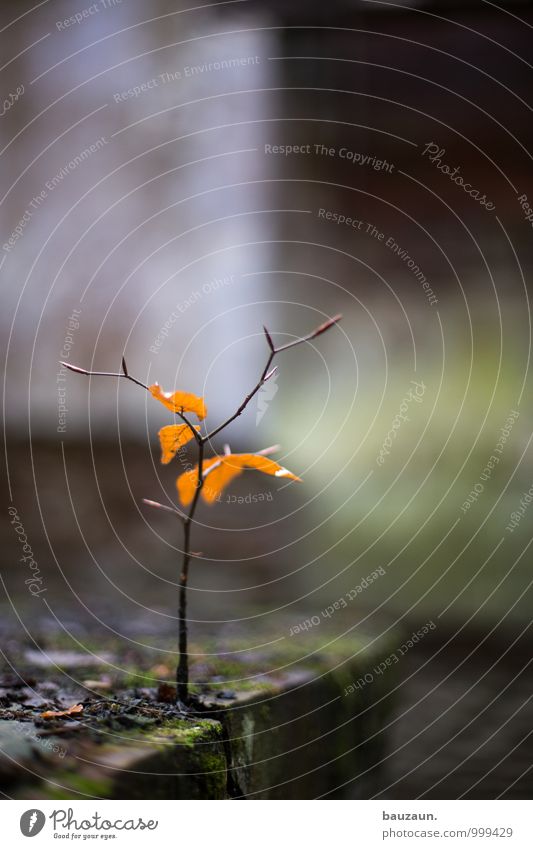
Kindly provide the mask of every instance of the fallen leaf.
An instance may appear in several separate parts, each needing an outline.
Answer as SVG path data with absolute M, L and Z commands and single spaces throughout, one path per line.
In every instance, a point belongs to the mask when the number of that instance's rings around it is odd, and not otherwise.
M 55 711 L 51 710 L 43 712 L 40 717 L 47 719 L 52 718 L 59 718 L 63 717 L 74 716 L 82 713 L 85 707 L 81 704 L 75 704 L 65 710 Z
M 194 436 L 191 430 L 187 424 L 182 424 L 178 425 L 171 425 L 161 428 L 158 433 L 162 452 L 161 459 L 161 464 L 168 464 L 174 457 L 178 450 L 192 440 Z M 196 431 L 200 431 L 200 426 L 194 426 Z
M 157 701 L 167 703 L 175 703 L 176 699 L 176 687 L 170 685 L 166 683 L 160 683 L 158 687 L 157 694 Z
M 301 479 L 273 460 L 260 454 L 230 454 L 214 457 L 204 461 L 202 469 L 205 479 L 201 492 L 201 496 L 206 503 L 212 504 L 220 495 L 226 486 L 246 468 L 254 469 L 273 476 L 286 478 L 297 481 Z M 192 500 L 198 484 L 198 468 L 186 472 L 179 476 L 176 482 L 179 497 L 183 505 L 187 506 Z
M 201 421 L 207 416 L 207 409 L 203 398 L 197 396 L 191 393 L 177 391 L 173 393 L 163 391 L 159 384 L 156 383 L 148 387 L 153 397 L 160 401 L 165 407 L 173 412 L 194 412 Z

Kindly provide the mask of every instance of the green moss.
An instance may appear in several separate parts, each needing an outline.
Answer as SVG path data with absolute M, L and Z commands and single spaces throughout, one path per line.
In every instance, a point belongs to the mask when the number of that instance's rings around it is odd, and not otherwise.
M 214 719 L 175 717 L 143 702 L 138 711 L 125 714 L 120 706 L 115 717 L 110 702 L 108 731 L 116 728 L 120 735 L 115 738 L 100 734 L 102 718 L 95 707 L 94 723 L 83 732 L 84 758 L 102 766 L 89 766 L 75 760 L 79 739 L 73 740 L 72 753 L 60 764 L 52 763 L 44 779 L 27 798 L 71 799 L 76 798 L 200 798 L 218 799 L 252 793 L 260 798 L 290 797 L 315 798 L 326 787 L 340 786 L 358 770 L 377 764 L 383 734 L 379 733 L 390 710 L 390 699 L 385 698 L 385 676 L 376 676 L 374 683 L 345 699 L 339 698 L 347 686 L 386 657 L 400 643 L 397 635 L 377 640 L 360 633 L 339 639 L 328 633 L 326 622 L 322 628 L 289 637 L 291 623 L 279 624 L 288 637 L 262 651 L 238 650 L 247 644 L 242 637 L 202 646 L 206 654 L 191 646 L 194 657 L 191 691 L 201 693 L 208 682 Z M 117 686 L 156 687 L 151 669 L 162 660 L 159 650 L 130 650 L 116 641 L 99 645 L 92 641 L 94 653 L 111 652 L 117 659 L 117 666 L 128 667 Z M 218 690 L 235 690 L 240 699 L 238 710 L 215 698 Z M 293 687 L 290 682 L 307 680 L 293 675 L 303 670 L 311 680 Z M 362 744 L 377 731 L 376 738 L 367 746 Z M 256 633 L 257 644 L 269 636 Z M 330 713 L 329 704 L 335 705 L 335 720 Z M 70 640 L 65 647 L 76 649 Z M 164 659 L 170 669 L 173 660 Z M 313 721 L 304 718 L 311 711 Z M 360 712 L 359 720 L 349 721 Z M 175 644 L 169 636 L 167 645 Z
M 110 778 L 106 776 L 90 777 L 78 772 L 65 770 L 56 774 L 51 778 L 44 782 L 44 787 L 46 798 L 55 799 L 67 799 L 92 797 L 101 798 L 109 798 L 112 787 L 112 782 Z
M 204 798 L 213 799 L 221 799 L 226 797 L 227 785 L 227 765 L 225 756 L 222 751 L 216 752 L 205 751 L 201 756 L 198 762 L 199 771 L 205 790 L 205 794 Z
M 222 738 L 221 724 L 215 721 L 207 719 L 194 720 L 190 721 L 181 719 L 176 719 L 165 722 L 156 729 L 150 728 L 140 735 L 135 731 L 129 735 L 131 739 L 142 740 L 161 747 L 165 747 L 178 745 L 193 748 L 202 744 L 209 744 Z

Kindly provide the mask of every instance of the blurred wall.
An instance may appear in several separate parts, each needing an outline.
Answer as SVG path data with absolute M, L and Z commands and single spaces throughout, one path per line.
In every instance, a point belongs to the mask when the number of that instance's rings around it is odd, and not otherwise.
M 224 3 L 193 10 L 175 4 L 103 3 L 96 12 L 53 0 L 30 12 L 17 3 L 4 3 L 4 92 L 13 99 L 2 117 L 2 273 L 4 300 L 0 326 L 7 365 L 5 391 L 9 498 L 19 506 L 51 585 L 72 611 L 72 589 L 86 605 L 135 622 L 153 623 L 153 610 L 169 618 L 179 544 L 175 527 L 139 508 L 141 497 L 174 499 L 174 472 L 159 466 L 155 430 L 167 421 L 163 410 L 130 384 L 58 374 L 58 359 L 106 370 L 116 370 L 125 351 L 130 371 L 141 379 L 206 393 L 213 425 L 232 412 L 257 377 L 265 358 L 264 323 L 284 342 L 342 310 L 341 328 L 281 359 L 276 395 L 250 407 L 229 433 L 233 449 L 254 450 L 279 440 L 284 462 L 304 477 L 304 486 L 284 488 L 250 475 L 234 485 L 236 495 L 270 494 L 269 501 L 202 509 L 198 531 L 206 567 L 197 569 L 191 607 L 197 619 L 243 618 L 263 604 L 293 616 L 330 604 L 379 566 L 387 573 L 356 600 L 349 619 L 441 616 L 450 628 L 456 621 L 521 623 L 529 619 L 529 514 L 507 529 L 531 485 L 531 405 L 529 392 L 531 231 L 525 195 L 531 203 L 530 4 L 424 4 L 415 10 L 385 3 L 296 4 Z M 17 569 L 16 542 L 8 525 L 5 576 L 9 592 L 27 602 Z M 462 175 L 473 195 L 451 178 Z

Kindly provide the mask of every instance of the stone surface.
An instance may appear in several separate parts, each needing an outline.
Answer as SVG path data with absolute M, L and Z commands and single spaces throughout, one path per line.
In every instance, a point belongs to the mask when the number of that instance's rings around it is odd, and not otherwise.
M 303 799 L 328 795 L 338 798 L 367 798 L 375 791 L 386 740 L 382 730 L 392 706 L 379 675 L 370 685 L 345 696 L 345 689 L 386 657 L 390 648 L 384 640 L 352 642 L 348 659 L 342 660 L 343 651 L 334 656 L 310 655 L 305 663 L 296 663 L 287 652 L 284 665 L 279 654 L 264 666 L 277 671 L 253 677 L 248 686 L 226 683 L 228 670 L 221 661 L 220 681 L 200 694 L 198 715 L 186 720 L 174 714 L 168 705 L 114 715 L 111 701 L 108 721 L 95 723 L 86 708 L 84 720 L 35 727 L 33 722 L 10 720 L 0 721 L 0 773 L 6 793 L 16 798 L 74 799 L 79 798 L 260 798 Z M 250 671 L 244 658 L 240 670 Z M 390 691 L 390 676 L 385 685 Z

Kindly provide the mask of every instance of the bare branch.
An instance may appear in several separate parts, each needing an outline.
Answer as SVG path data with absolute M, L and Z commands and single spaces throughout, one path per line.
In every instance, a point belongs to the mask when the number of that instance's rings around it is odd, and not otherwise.
M 326 321 L 316 328 L 312 335 L 312 338 L 315 338 L 325 332 L 336 324 L 340 322 L 343 316 L 340 312 L 332 318 Z
M 202 473 L 204 457 L 204 449 L 206 438 L 202 437 L 197 443 L 198 449 L 197 463 L 198 473 L 198 482 L 188 514 L 184 521 L 183 548 L 182 565 L 179 580 L 179 610 L 178 614 L 179 628 L 179 659 L 176 673 L 177 693 L 177 698 L 180 703 L 187 704 L 189 700 L 189 667 L 187 621 L 187 588 L 189 567 L 191 556 L 191 547 L 190 543 L 191 527 L 201 491 L 204 484 L 204 478 Z
M 341 320 L 342 316 L 340 313 L 320 325 L 307 335 L 299 338 L 278 348 L 275 347 L 270 334 L 266 327 L 263 328 L 265 333 L 270 352 L 266 365 L 257 384 L 246 397 L 234 414 L 227 419 L 221 424 L 203 438 L 206 441 L 210 440 L 221 431 L 242 414 L 249 403 L 265 383 L 268 380 L 277 372 L 277 366 L 269 371 L 270 366 L 276 354 L 311 340 L 322 334 L 335 325 Z
M 332 318 L 327 320 L 310 333 L 303 337 L 301 337 L 275 349 L 275 354 L 314 339 L 336 325 L 342 318 L 342 314 L 337 314 Z
M 184 521 L 184 517 L 182 513 L 175 508 L 160 503 L 155 501 L 143 498 L 142 500 L 144 504 L 151 507 L 168 512 L 175 514 L 181 521 Z
M 189 428 L 191 431 L 197 443 L 199 444 L 204 443 L 205 439 L 196 429 L 190 421 L 183 412 L 176 411 L 176 415 L 180 417 Z
M 263 449 L 254 453 L 259 455 L 266 456 L 271 455 L 269 454 L 275 453 L 281 449 L 281 446 L 278 444 L 276 444 Z
M 94 371 L 90 371 L 68 363 L 60 361 L 61 365 L 74 372 L 88 376 L 104 376 L 118 378 L 125 378 L 147 390 L 148 390 L 148 386 L 130 375 L 127 370 L 124 358 L 122 358 L 122 367 L 123 371 L 116 373 Z
M 251 392 L 246 397 L 237 410 L 237 411 L 224 422 L 204 437 L 205 441 L 211 440 L 214 436 L 224 429 L 233 421 L 242 414 L 248 404 L 261 388 L 267 380 L 268 380 L 277 372 L 277 367 L 275 367 L 268 373 L 268 369 L 275 354 L 272 352 L 269 358 L 266 366 L 258 382 Z
M 270 349 L 274 354 L 275 350 L 275 347 L 273 341 L 269 332 L 265 325 L 264 327 L 263 325 L 264 332 Z

